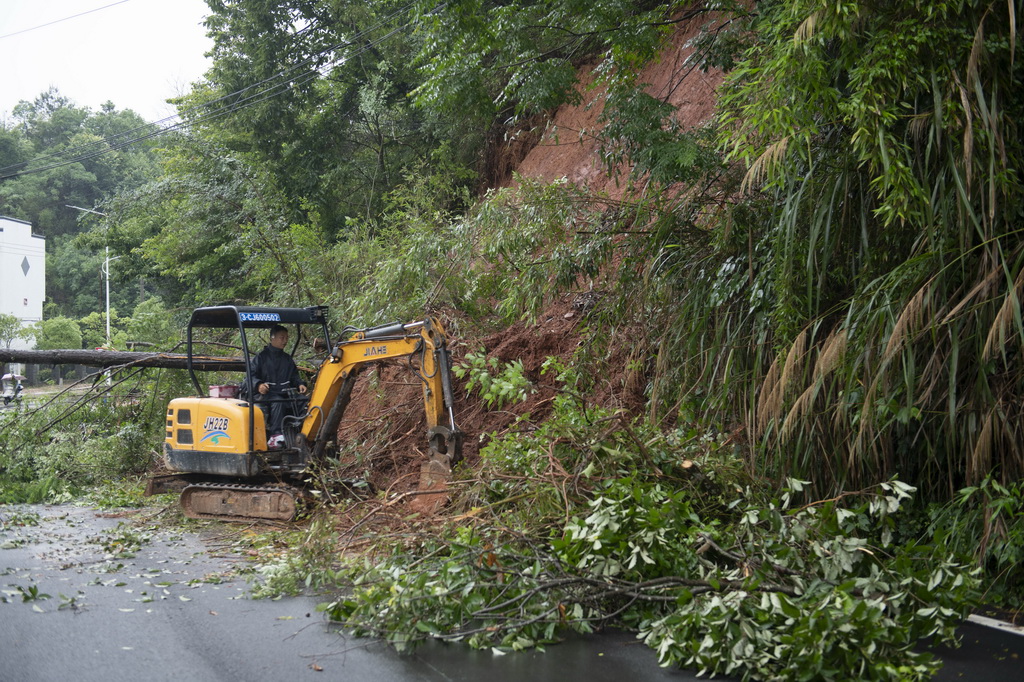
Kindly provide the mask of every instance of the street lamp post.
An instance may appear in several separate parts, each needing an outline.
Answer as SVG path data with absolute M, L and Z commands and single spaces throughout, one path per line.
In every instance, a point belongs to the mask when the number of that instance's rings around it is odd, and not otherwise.
M 109 246 L 105 246 L 105 259 L 103 269 L 105 277 L 105 295 L 106 317 L 106 347 L 110 348 L 111 344 L 110 323 L 110 268 Z
M 106 319 L 106 338 L 105 347 L 109 349 L 111 345 L 110 320 L 110 266 L 109 245 L 106 245 L 104 263 L 101 270 L 105 278 L 105 297 Z M 64 205 L 67 207 L 86 212 L 95 214 L 107 218 L 107 214 L 91 209 L 70 205 Z M 104 374 L 108 387 L 111 383 L 111 375 L 108 369 Z
M 109 348 L 111 344 L 110 323 L 110 267 L 109 244 L 105 248 L 105 255 L 104 264 L 101 269 L 105 279 L 105 296 L 106 318 L 106 347 Z M 91 209 L 70 205 L 64 205 L 67 207 L 82 211 L 99 215 L 107 218 L 107 214 Z

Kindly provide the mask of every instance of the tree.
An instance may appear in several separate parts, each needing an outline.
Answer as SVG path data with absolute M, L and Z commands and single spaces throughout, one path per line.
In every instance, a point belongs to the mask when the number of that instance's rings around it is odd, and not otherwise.
M 60 94 L 56 88 L 52 87 L 42 93 L 32 102 L 22 101 L 17 104 L 13 111 L 14 118 L 18 121 L 18 127 L 37 150 L 47 150 L 67 144 L 75 133 L 81 129 L 82 124 L 89 114 L 88 110 L 75 107 L 73 101 Z
M 103 256 L 102 250 L 98 253 L 90 249 L 82 249 L 74 239 L 54 239 L 52 247 L 47 243 L 51 250 L 47 267 L 48 299 L 57 305 L 60 312 L 77 318 L 104 308 L 104 285 L 102 277 Z M 51 282 L 55 283 L 60 282 L 62 286 L 50 286 Z
M 175 346 L 181 335 L 179 326 L 171 313 L 164 305 L 161 299 L 157 297 L 152 297 L 138 304 L 126 325 L 126 331 L 129 342 L 142 342 L 162 349 L 169 350 Z
M 6 169 L 24 163 L 30 158 L 31 146 L 22 133 L 12 128 L 8 128 L 6 121 L 0 121 L 0 169 Z
M 13 315 L 0 313 L 0 345 L 6 348 L 10 348 L 12 342 L 18 338 L 26 338 L 26 330 L 23 329 L 21 320 L 17 317 Z
M 189 116 L 197 128 L 264 171 L 287 200 L 288 222 L 304 221 L 307 211 L 314 211 L 331 237 L 343 231 L 347 218 L 377 219 L 383 207 L 382 197 L 402 182 L 403 173 L 451 140 L 459 143 L 448 147 L 459 165 L 475 163 L 481 139 L 477 126 L 467 125 L 463 112 L 443 117 L 437 109 L 414 107 L 410 95 L 423 80 L 412 62 L 419 45 L 409 5 L 399 7 L 385 0 L 327 3 L 296 0 L 281 3 L 264 0 L 242 0 L 234 2 L 211 1 L 210 32 L 215 44 L 207 92 L 195 92 L 181 104 L 202 106 Z
M 82 349 L 82 333 L 77 322 L 71 319 L 63 317 L 57 317 L 36 323 L 36 347 L 40 350 L 69 349 Z
M 77 321 L 82 334 L 82 343 L 85 348 L 97 348 L 108 347 L 106 334 L 107 324 L 107 313 L 98 311 L 88 314 Z M 110 348 L 125 349 L 128 340 L 124 331 L 125 319 L 118 316 L 116 309 L 111 308 L 109 312 L 110 330 Z
M 121 193 L 111 204 L 107 221 L 109 232 L 103 234 L 117 253 L 127 256 L 118 262 L 117 277 L 133 278 L 142 277 L 154 284 L 160 294 L 186 306 L 236 300 L 261 300 L 270 284 L 249 278 L 249 261 L 268 257 L 267 248 L 275 243 L 277 233 L 287 225 L 287 203 L 263 167 L 249 162 L 248 157 L 219 143 L 214 135 L 173 138 L 165 151 L 167 173 L 164 178 L 142 189 Z

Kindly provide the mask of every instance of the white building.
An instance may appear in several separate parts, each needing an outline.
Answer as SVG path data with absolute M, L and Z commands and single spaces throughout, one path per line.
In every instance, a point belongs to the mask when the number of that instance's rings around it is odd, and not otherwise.
M 28 325 L 42 320 L 45 291 L 45 237 L 32 234 L 30 222 L 0 216 L 0 313 L 12 315 L 21 319 L 23 325 Z M 30 349 L 33 344 L 22 339 L 14 339 L 10 348 Z

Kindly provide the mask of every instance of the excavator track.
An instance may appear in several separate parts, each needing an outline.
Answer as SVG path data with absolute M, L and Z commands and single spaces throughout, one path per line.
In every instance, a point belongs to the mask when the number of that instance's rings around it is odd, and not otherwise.
M 188 517 L 198 519 L 217 519 L 235 522 L 242 521 L 272 521 L 287 522 L 295 519 L 298 499 L 302 496 L 300 490 L 287 486 L 253 486 L 240 484 L 200 483 L 187 486 L 181 493 L 180 501 L 184 514 Z

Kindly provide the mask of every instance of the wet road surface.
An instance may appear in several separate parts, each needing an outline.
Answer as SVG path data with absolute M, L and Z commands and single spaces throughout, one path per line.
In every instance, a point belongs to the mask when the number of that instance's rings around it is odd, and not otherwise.
M 208 680 L 230 682 L 276 679 L 455 680 L 506 680 L 585 679 L 589 682 L 622 682 L 626 680 L 697 680 L 692 673 L 659 669 L 654 653 L 627 634 L 584 638 L 538 651 L 504 656 L 431 642 L 410 655 L 400 655 L 383 642 L 345 637 L 314 609 L 323 598 L 304 597 L 257 601 L 247 597 L 250 587 L 235 571 L 240 559 L 210 549 L 210 540 L 172 530 L 155 532 L 128 558 L 117 558 L 119 536 L 127 538 L 129 524 L 91 509 L 72 506 L 36 506 L 40 525 L 19 527 L 0 534 L 0 594 L 8 600 L 0 605 L 0 682 L 68 680 L 88 682 Z M 18 508 L 0 507 L 0 517 L 10 521 Z
M 28 682 L 72 679 L 82 682 L 190 680 L 236 682 L 270 679 L 460 680 L 505 680 L 611 682 L 703 679 L 691 672 L 659 668 L 654 653 L 626 633 L 575 638 L 540 651 L 501 655 L 433 642 L 402 656 L 380 641 L 350 638 L 326 624 L 315 608 L 322 598 L 307 597 L 265 600 L 248 599 L 250 587 L 237 572 L 241 558 L 218 548 L 217 537 L 199 535 L 133 523 L 86 507 L 67 506 L 0 507 L 6 530 L 0 533 L 0 623 L 0 682 Z M 1024 681 L 1024 637 L 1019 629 L 1002 631 L 968 622 L 963 628 L 964 648 L 939 651 L 946 665 L 935 679 L 943 682 L 980 680 Z M 39 525 L 15 526 L 20 510 L 30 509 L 39 515 Z M 139 533 L 147 536 L 131 557 L 119 556 Z M 232 527 L 212 525 L 210 533 L 235 533 Z

